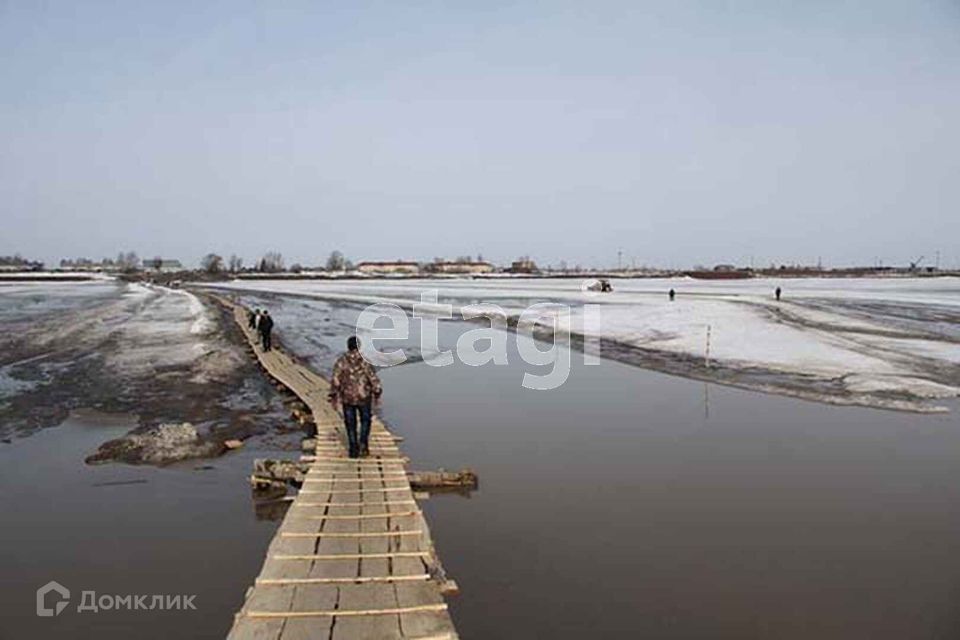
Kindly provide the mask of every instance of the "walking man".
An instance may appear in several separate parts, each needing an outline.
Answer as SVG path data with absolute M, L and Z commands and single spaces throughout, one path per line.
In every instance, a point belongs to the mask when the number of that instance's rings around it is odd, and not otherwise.
M 259 313 L 259 309 L 255 310 L 248 310 L 248 327 L 255 330 Z
M 334 363 L 329 399 L 333 406 L 341 405 L 348 438 L 350 458 L 365 457 L 369 455 L 368 443 L 371 424 L 372 402 L 379 399 L 382 394 L 381 383 L 372 365 L 364 359 L 359 350 L 360 342 L 358 337 L 350 336 L 347 341 L 347 352 L 341 355 Z M 358 413 L 360 424 L 359 439 L 357 432 L 357 423 Z
M 260 315 L 257 322 L 257 328 L 260 334 L 262 347 L 265 352 L 270 351 L 272 346 L 271 335 L 273 325 L 273 321 L 267 310 L 264 310 Z
M 671 288 L 668 293 L 670 301 L 674 301 L 676 293 L 674 289 L 672 288 Z
M 777 301 L 780 301 L 782 292 L 780 287 L 778 285 L 775 290 L 775 296 Z

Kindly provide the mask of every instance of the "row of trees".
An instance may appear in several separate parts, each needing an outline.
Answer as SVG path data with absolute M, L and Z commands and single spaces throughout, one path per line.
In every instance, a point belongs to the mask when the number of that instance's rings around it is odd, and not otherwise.
M 93 268 L 114 269 L 131 272 L 141 267 L 141 261 L 136 252 L 129 251 L 127 252 L 119 252 L 115 259 L 106 257 L 97 262 L 88 258 L 60 259 L 60 268 Z M 144 266 L 150 266 L 150 260 L 144 260 Z
M 15 270 L 41 270 L 44 266 L 42 262 L 25 259 L 18 252 L 17 254 L 10 256 L 0 256 L 0 267 L 12 268 Z
M 484 258 L 482 254 L 478 254 L 475 259 L 469 255 L 461 255 L 456 257 L 455 259 L 451 261 L 441 257 L 434 257 L 434 263 L 438 264 L 441 263 L 451 262 L 459 264 L 463 264 L 475 262 L 484 262 Z
M 232 273 L 237 273 L 243 270 L 243 259 L 234 254 L 226 261 L 219 254 L 209 253 L 201 259 L 201 270 L 213 275 L 227 272 Z M 284 259 L 281 253 L 276 251 L 270 251 L 263 255 L 253 266 L 253 271 L 264 273 L 278 273 L 286 271 Z M 325 267 L 326 271 L 345 271 L 353 268 L 353 263 L 339 251 L 333 251 L 326 260 Z M 298 262 L 290 266 L 289 271 L 295 273 L 299 273 L 304 269 Z
M 24 258 L 18 253 L 12 256 L 0 256 L 0 265 L 5 266 L 25 266 L 32 263 L 31 261 Z
M 146 269 L 160 269 L 165 261 L 160 257 L 141 260 L 135 251 L 119 252 L 116 259 L 104 258 L 99 263 L 87 258 L 65 259 L 60 261 L 61 268 L 94 267 L 112 268 L 123 271 L 132 272 L 142 267 Z M 201 269 L 209 274 L 238 273 L 244 270 L 244 260 L 235 254 L 226 259 L 215 253 L 209 253 L 200 260 Z M 251 270 L 264 273 L 277 273 L 288 271 L 295 273 L 300 273 L 304 269 L 298 262 L 286 269 L 284 259 L 281 253 L 276 251 L 269 251 L 255 262 Z M 353 268 L 353 263 L 339 251 L 332 251 L 325 263 L 325 269 L 329 271 L 345 271 Z M 25 266 L 37 264 L 27 260 L 17 254 L 13 256 L 0 256 L 0 266 Z
M 212 274 L 216 274 L 225 272 L 236 273 L 242 270 L 243 262 L 241 258 L 234 254 L 226 261 L 219 255 L 212 253 L 205 255 L 201 260 L 201 268 L 206 272 Z

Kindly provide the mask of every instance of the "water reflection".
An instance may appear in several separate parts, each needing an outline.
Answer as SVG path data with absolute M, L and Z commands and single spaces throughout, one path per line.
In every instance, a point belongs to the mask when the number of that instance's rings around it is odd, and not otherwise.
M 476 468 L 483 483 L 470 501 L 440 498 L 424 503 L 444 564 L 463 592 L 453 603 L 455 620 L 464 638 L 548 637 L 753 638 L 954 638 L 960 631 L 960 422 L 956 414 L 929 416 L 830 406 L 714 386 L 607 362 L 597 367 L 576 366 L 565 387 L 543 393 L 522 388 L 512 367 L 429 367 L 421 364 L 384 371 L 386 417 L 405 438 L 404 449 L 421 467 Z

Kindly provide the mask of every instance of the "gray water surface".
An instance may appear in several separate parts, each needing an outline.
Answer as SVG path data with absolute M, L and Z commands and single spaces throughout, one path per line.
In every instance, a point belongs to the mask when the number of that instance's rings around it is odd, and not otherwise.
M 255 518 L 247 479 L 255 457 L 271 454 L 246 448 L 213 461 L 192 461 L 163 469 L 115 464 L 91 467 L 82 460 L 104 440 L 124 434 L 136 422 L 94 414 L 70 419 L 64 424 L 0 445 L 0 523 L 0 638 L 199 639 L 224 637 L 249 585 L 258 572 L 277 523 Z M 194 595 L 196 610 L 168 611 L 155 610 L 78 612 L 83 591 L 95 591 L 99 595 Z M 70 603 L 60 616 L 49 618 L 36 617 L 35 590 L 53 579 L 71 591 Z
M 406 439 L 403 447 L 418 467 L 474 468 L 480 475 L 480 490 L 469 499 L 439 495 L 424 504 L 445 567 L 463 592 L 451 601 L 454 618 L 463 638 L 891 638 L 955 638 L 960 636 L 960 421 L 957 414 L 928 416 L 824 405 L 694 382 L 606 361 L 596 367 L 575 366 L 568 382 L 555 391 L 533 391 L 520 387 L 520 366 L 432 368 L 422 363 L 385 371 L 385 416 Z

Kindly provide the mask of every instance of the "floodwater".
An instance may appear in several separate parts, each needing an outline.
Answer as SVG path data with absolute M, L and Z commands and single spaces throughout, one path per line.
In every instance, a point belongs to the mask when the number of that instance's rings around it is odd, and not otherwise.
M 0 445 L 0 586 L 0 638 L 7 638 L 198 639 L 224 637 L 248 587 L 257 573 L 277 523 L 255 518 L 248 480 L 253 458 L 275 455 L 247 448 L 212 461 L 194 461 L 165 468 L 120 465 L 86 466 L 82 460 L 104 441 L 122 435 L 136 424 L 132 419 L 90 414 L 70 417 L 64 424 Z M 196 610 L 76 611 L 85 590 L 102 595 L 194 595 Z M 70 603 L 59 617 L 36 616 L 36 589 L 53 580 L 70 590 Z M 47 606 L 53 606 L 57 598 L 51 594 Z
M 551 392 L 522 389 L 517 366 L 432 368 L 423 363 L 385 370 L 385 416 L 406 439 L 404 449 L 418 467 L 475 468 L 481 487 L 470 499 L 437 495 L 424 505 L 444 566 L 463 592 L 451 602 L 454 618 L 463 638 L 844 638 L 957 638 L 960 626 L 960 413 L 934 416 L 837 407 L 709 385 L 605 361 L 600 366 L 576 366 L 565 386 Z
M 417 469 L 473 467 L 479 474 L 481 486 L 470 498 L 438 494 L 423 504 L 444 565 L 463 593 L 450 601 L 458 631 L 466 639 L 509 638 L 897 638 L 954 638 L 960 635 L 960 405 L 947 415 L 922 415 L 832 406 L 732 389 L 664 375 L 609 361 L 587 367 L 576 353 L 568 382 L 549 392 L 521 387 L 523 372 L 546 373 L 521 362 L 510 338 L 510 366 L 433 368 L 420 361 L 384 370 L 384 416 L 406 440 L 403 447 Z M 259 568 L 276 524 L 255 519 L 247 479 L 253 458 L 279 455 L 247 448 L 213 461 L 199 461 L 162 469 L 116 465 L 86 467 L 82 457 L 132 425 L 100 416 L 73 417 L 64 424 L 0 446 L 0 508 L 4 514 L 0 537 L 0 637 L 222 638 Z M 350 309 L 288 299 L 270 299 L 280 339 L 321 369 L 326 367 L 351 323 Z M 196 595 L 197 611 L 76 612 L 83 590 L 120 595 Z M 51 579 L 71 589 L 71 606 L 57 618 L 36 618 L 34 590 Z M 455 323 L 441 325 L 441 347 L 449 347 L 457 335 Z

